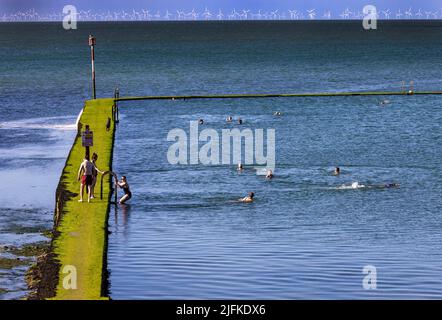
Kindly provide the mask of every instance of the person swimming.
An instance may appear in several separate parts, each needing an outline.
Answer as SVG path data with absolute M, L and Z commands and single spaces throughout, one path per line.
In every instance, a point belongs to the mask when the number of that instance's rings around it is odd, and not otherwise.
M 238 163 L 237 171 L 243 171 L 244 169 L 243 165 L 240 161 L 240 163 Z
M 232 116 L 228 116 L 226 120 L 229 124 L 230 123 L 233 121 L 233 117 Z
M 340 167 L 335 167 L 335 170 L 333 171 L 333 175 L 337 176 L 340 175 Z
M 238 200 L 241 202 L 247 202 L 245 203 L 253 202 L 254 200 L 254 192 L 249 192 L 247 196 Z
M 274 177 L 273 173 L 271 169 L 270 168 L 267 172 L 266 177 L 266 179 L 272 179 Z
M 400 187 L 400 184 L 396 183 L 387 183 L 389 184 L 385 184 L 379 187 L 383 188 L 396 188 Z
M 203 119 L 199 119 L 198 121 L 200 125 L 203 125 L 204 124 L 204 120 Z
M 272 114 L 275 116 L 280 116 L 283 114 L 281 112 L 277 111 Z
M 243 122 L 244 121 L 240 118 L 238 118 L 238 124 L 240 124 L 240 126 Z

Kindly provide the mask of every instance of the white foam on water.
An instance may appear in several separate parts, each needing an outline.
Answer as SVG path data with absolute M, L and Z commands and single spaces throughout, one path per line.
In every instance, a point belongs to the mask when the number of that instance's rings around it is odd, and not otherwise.
M 71 131 L 76 130 L 77 127 L 75 121 L 76 118 L 71 116 L 62 116 L 58 117 L 50 117 L 34 118 L 12 121 L 0 122 L 0 129 L 39 129 L 50 130 Z
M 359 189 L 367 187 L 365 186 L 367 185 L 360 184 L 356 180 L 356 182 L 351 183 L 351 185 L 342 185 L 336 188 L 336 189 L 341 190 Z

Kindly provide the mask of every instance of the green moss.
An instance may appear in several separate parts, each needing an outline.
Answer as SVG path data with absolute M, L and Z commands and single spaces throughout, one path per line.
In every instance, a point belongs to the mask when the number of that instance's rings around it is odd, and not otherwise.
M 39 242 L 37 243 L 24 245 L 23 247 L 9 247 L 6 251 L 16 256 L 33 257 L 41 255 L 47 251 L 49 247 L 49 243 L 47 242 Z
M 52 230 L 46 230 L 42 232 L 42 235 L 47 238 L 51 239 L 53 236 Z
M 53 251 L 60 263 L 59 280 L 55 299 L 99 299 L 103 298 L 101 294 L 103 285 L 103 266 L 105 255 L 107 237 L 106 232 L 110 190 L 109 177 L 103 181 L 103 200 L 99 200 L 100 190 L 100 175 L 95 190 L 96 198 L 90 203 L 84 202 L 79 204 L 78 197 L 80 185 L 77 179 L 78 168 L 84 157 L 85 151 L 81 144 L 81 138 L 77 136 L 64 168 L 61 179 L 64 185 L 65 192 L 71 195 L 64 204 L 62 217 L 57 229 L 58 235 L 53 243 Z M 99 157 L 97 165 L 102 171 L 110 170 L 114 135 L 114 124 L 112 120 L 110 130 L 106 130 L 106 125 L 108 118 L 112 118 L 113 99 L 99 99 L 86 102 L 80 121 L 83 128 L 87 123 L 94 134 L 94 144 L 89 153 L 96 152 Z M 77 290 L 65 289 L 63 285 L 63 280 L 66 275 L 63 271 L 65 266 L 75 266 L 77 273 Z

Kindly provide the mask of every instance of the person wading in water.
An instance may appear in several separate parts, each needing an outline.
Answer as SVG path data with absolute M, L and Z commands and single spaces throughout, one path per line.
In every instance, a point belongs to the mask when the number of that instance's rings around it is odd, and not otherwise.
M 129 185 L 127 182 L 126 176 L 122 176 L 121 181 L 119 181 L 115 184 L 123 190 L 125 194 L 124 195 L 119 201 L 120 204 L 123 204 L 130 199 L 131 199 L 132 195 L 131 191 L 130 190 Z

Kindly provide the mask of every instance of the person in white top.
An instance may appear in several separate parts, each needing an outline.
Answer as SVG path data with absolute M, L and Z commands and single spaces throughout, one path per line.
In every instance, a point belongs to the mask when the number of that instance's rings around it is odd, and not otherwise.
M 88 155 L 87 155 L 81 164 L 78 173 L 77 178 L 79 182 L 81 178 L 80 194 L 80 198 L 79 202 L 83 202 L 83 197 L 84 187 L 87 186 L 88 198 L 88 202 L 90 202 L 91 194 L 91 188 L 93 180 L 93 172 L 95 168 L 95 166 L 90 160 Z

